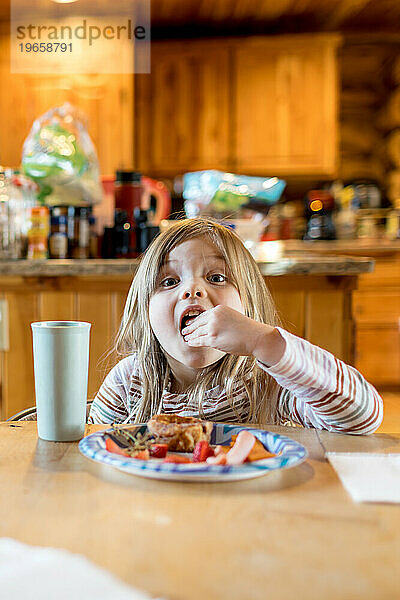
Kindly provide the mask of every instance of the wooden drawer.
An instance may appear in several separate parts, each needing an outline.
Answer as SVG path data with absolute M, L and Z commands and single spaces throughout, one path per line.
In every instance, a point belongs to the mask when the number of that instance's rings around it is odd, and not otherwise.
M 375 262 L 374 272 L 360 275 L 358 282 L 358 290 L 375 289 L 379 289 L 383 287 L 400 290 L 400 260 L 380 260 Z
M 382 385 L 395 386 L 400 385 L 400 333 L 398 327 L 387 327 L 383 326 L 380 328 L 358 327 L 356 333 L 356 359 L 355 366 L 371 383 L 378 386 Z
M 353 316 L 357 324 L 390 324 L 394 327 L 400 326 L 400 291 L 394 291 L 382 290 L 380 291 L 357 291 L 353 293 Z

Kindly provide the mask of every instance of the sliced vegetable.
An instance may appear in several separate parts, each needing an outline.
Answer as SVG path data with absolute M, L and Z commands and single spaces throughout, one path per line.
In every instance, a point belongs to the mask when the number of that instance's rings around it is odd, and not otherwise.
M 247 458 L 246 461 L 251 462 L 268 458 L 272 458 L 276 456 L 276 454 L 267 451 L 261 442 L 256 437 L 256 441 Z

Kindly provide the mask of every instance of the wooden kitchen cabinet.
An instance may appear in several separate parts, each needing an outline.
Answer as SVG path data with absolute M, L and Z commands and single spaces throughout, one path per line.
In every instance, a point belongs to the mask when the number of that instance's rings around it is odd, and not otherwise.
M 231 114 L 230 101 L 230 56 L 229 49 L 224 43 L 202 42 L 152 42 L 152 66 L 150 75 L 136 75 L 135 80 L 136 110 L 135 114 L 136 152 L 138 169 L 146 173 L 161 175 L 208 168 L 226 169 L 232 163 L 229 124 Z
M 337 146 L 337 106 L 338 102 L 337 59 L 336 54 L 339 37 L 323 35 L 258 38 L 245 40 L 234 49 L 236 103 L 234 116 L 236 135 L 236 163 L 239 171 L 275 175 L 318 174 L 325 175 L 334 174 L 336 168 Z
M 335 172 L 337 153 L 337 111 L 338 95 L 336 54 L 339 38 L 336 34 L 319 35 L 285 36 L 179 42 L 152 42 L 152 70 L 150 75 L 135 76 L 135 152 L 138 168 L 144 172 L 155 175 L 173 175 L 187 171 L 211 168 L 265 175 L 331 175 Z
M 400 384 L 400 251 L 391 257 L 377 258 L 374 272 L 360 276 L 357 289 L 353 295 L 353 307 L 356 326 L 356 366 L 374 385 L 399 388 Z

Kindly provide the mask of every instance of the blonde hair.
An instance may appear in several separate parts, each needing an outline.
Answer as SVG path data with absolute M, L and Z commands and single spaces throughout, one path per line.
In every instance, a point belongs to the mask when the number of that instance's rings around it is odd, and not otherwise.
M 175 247 L 188 240 L 201 237 L 212 243 L 221 253 L 233 282 L 237 288 L 246 315 L 254 320 L 276 326 L 279 321 L 273 300 L 255 261 L 238 236 L 231 230 L 210 218 L 191 218 L 178 222 L 159 235 L 145 252 L 134 277 L 128 294 L 121 323 L 116 342 L 116 350 L 119 355 L 127 356 L 136 350 L 143 391 L 142 396 L 134 410 L 135 422 L 142 422 L 162 410 L 162 393 L 170 378 L 170 369 L 162 349 L 150 326 L 149 311 L 149 301 L 156 289 L 159 273 L 168 255 Z M 231 408 L 236 412 L 232 398 L 233 386 L 239 381 L 244 383 L 250 402 L 249 420 L 253 422 L 277 422 L 277 411 L 271 399 L 277 395 L 271 393 L 276 383 L 267 373 L 257 366 L 255 358 L 250 356 L 235 356 L 227 354 L 215 363 L 200 370 L 195 381 L 188 390 L 189 400 L 195 400 L 199 409 L 199 415 L 203 416 L 202 399 L 206 390 L 216 386 L 224 386 Z M 160 375 L 154 378 L 154 372 Z

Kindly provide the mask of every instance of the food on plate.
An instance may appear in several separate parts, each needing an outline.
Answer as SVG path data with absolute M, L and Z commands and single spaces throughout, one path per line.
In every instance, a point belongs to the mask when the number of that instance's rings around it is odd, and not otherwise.
M 226 460 L 228 465 L 239 465 L 244 463 L 248 456 L 255 443 L 256 439 L 254 435 L 249 432 L 245 430 L 241 430 L 237 436 L 235 443 L 226 455 Z
M 150 455 L 148 449 L 137 450 L 130 448 L 121 448 L 111 437 L 107 437 L 105 442 L 107 451 L 128 457 L 143 460 L 148 460 Z
M 195 447 L 196 443 L 203 440 L 209 442 L 213 426 L 211 422 L 204 421 L 191 417 L 184 417 L 174 414 L 159 414 L 153 416 L 147 423 L 148 432 L 157 438 L 157 442 L 168 444 L 168 451 L 189 452 L 193 452 Z
M 267 451 L 264 446 L 259 439 L 255 438 L 255 443 L 250 452 L 245 462 L 251 462 L 268 458 L 272 458 L 276 456 L 276 454 Z M 234 434 L 231 439 L 230 446 L 216 446 L 214 450 L 216 456 L 222 453 L 228 453 L 230 449 L 234 446 L 237 438 L 237 434 Z
M 207 441 L 203 440 L 197 443 L 194 449 L 192 458 L 192 462 L 205 462 L 207 458 L 214 456 L 214 451 Z
M 107 436 L 105 440 L 105 442 L 106 450 L 113 453 L 129 457 L 130 456 L 126 448 L 123 448 L 116 443 L 112 438 Z
M 268 458 L 272 458 L 277 455 L 267 451 L 261 442 L 254 436 L 245 430 L 243 430 L 237 435 L 232 435 L 230 446 L 223 446 L 219 445 L 214 448 L 214 457 L 207 458 L 207 463 L 212 465 L 225 464 L 237 465 L 246 462 L 251 462 Z
M 147 433 L 143 435 L 139 433 L 135 435 L 128 431 L 118 426 L 114 426 L 113 430 L 105 432 L 106 439 L 105 440 L 106 450 L 121 455 L 142 460 L 148 460 L 150 456 L 149 449 L 154 441 Z
M 150 457 L 155 458 L 165 458 L 167 454 L 168 450 L 168 444 L 152 443 L 149 450 L 150 453 Z
M 277 455 L 274 453 L 268 452 L 260 441 L 256 437 L 256 441 L 249 454 L 245 462 L 251 462 L 268 458 L 273 458 Z
M 188 457 L 180 455 L 174 454 L 167 454 L 163 461 L 165 463 L 191 463 L 192 461 Z
M 216 454 L 206 459 L 207 464 L 214 465 L 223 465 L 227 464 L 226 452 L 222 452 L 218 454 Z
M 167 463 L 197 463 L 206 462 L 211 465 L 237 465 L 276 456 L 266 450 L 261 442 L 251 433 L 244 428 L 236 435 L 232 436 L 230 445 L 226 446 L 218 445 L 214 447 L 209 444 L 213 424 L 190 417 L 181 417 L 177 415 L 170 415 L 160 414 L 152 417 L 149 422 L 145 433 L 137 432 L 116 424 L 110 431 L 105 432 L 105 446 L 107 451 L 127 457 L 143 460 L 160 459 Z M 191 457 L 170 453 L 173 452 L 180 452 L 193 453 Z

